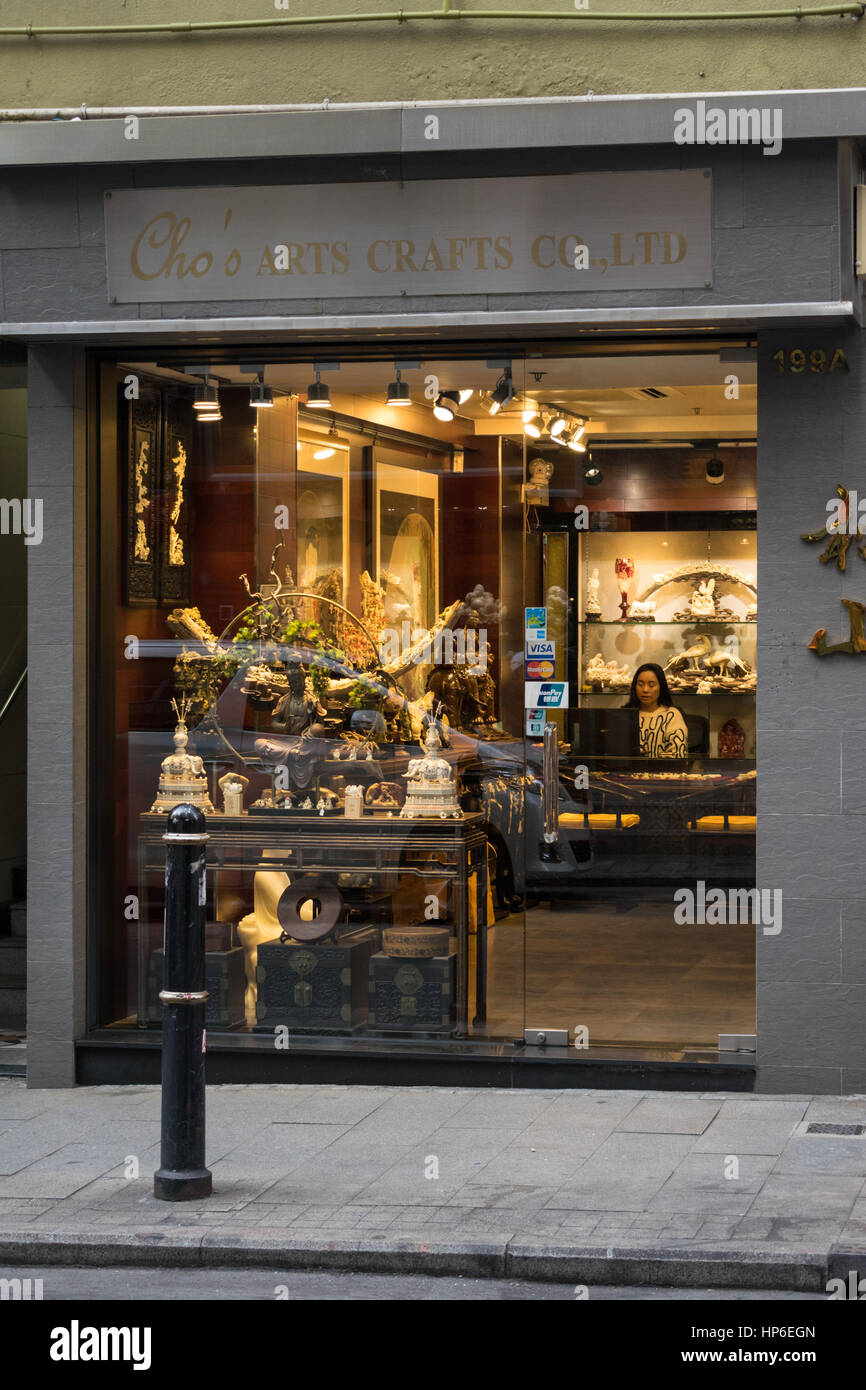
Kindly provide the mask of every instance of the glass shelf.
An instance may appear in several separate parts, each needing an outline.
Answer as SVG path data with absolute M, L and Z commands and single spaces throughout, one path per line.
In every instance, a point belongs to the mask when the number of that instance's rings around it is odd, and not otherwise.
M 721 689 L 706 693 L 699 694 L 694 691 L 686 691 L 671 686 L 671 695 L 676 704 L 683 699 L 713 700 L 722 699 L 755 698 L 756 690 L 738 691 Z M 630 687 L 618 689 L 588 688 L 580 687 L 579 692 L 581 697 L 591 696 L 628 697 Z
M 755 620 L 690 618 L 679 620 L 666 620 L 662 621 L 637 619 L 621 620 L 581 620 L 577 626 L 590 628 L 611 626 L 612 627 L 635 628 L 645 627 L 654 628 L 700 626 L 742 627 L 756 629 L 758 624 Z

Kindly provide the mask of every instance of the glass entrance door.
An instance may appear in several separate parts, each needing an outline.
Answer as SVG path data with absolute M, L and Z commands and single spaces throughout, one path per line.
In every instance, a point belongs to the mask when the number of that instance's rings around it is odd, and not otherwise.
M 718 345 L 699 342 L 652 354 L 645 349 L 530 360 L 523 426 L 526 485 L 526 703 L 526 725 L 525 955 L 526 1027 L 568 1030 L 577 1047 L 649 1050 L 671 1057 L 717 1048 L 720 1033 L 754 1033 L 756 562 L 754 367 L 743 350 L 738 400 L 726 400 Z M 529 810 L 536 797 L 542 806 L 537 827 Z

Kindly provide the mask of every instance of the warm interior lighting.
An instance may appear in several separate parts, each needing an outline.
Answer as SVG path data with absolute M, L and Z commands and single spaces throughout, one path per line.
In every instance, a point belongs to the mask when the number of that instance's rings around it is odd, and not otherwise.
M 458 393 L 453 391 L 439 393 L 433 409 L 434 416 L 438 419 L 445 422 L 450 422 L 455 418 L 460 401 Z

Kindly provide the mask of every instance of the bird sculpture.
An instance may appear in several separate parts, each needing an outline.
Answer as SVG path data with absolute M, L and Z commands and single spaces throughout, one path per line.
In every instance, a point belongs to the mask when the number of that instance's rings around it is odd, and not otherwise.
M 710 653 L 712 645 L 709 636 L 701 635 L 696 642 L 682 652 L 671 657 L 664 667 L 665 671 L 676 671 L 688 669 L 700 669 L 699 661 Z
M 702 659 L 702 666 L 728 675 L 732 669 L 737 675 L 744 676 L 748 674 L 749 668 L 741 659 L 728 649 L 723 647 L 719 647 Z

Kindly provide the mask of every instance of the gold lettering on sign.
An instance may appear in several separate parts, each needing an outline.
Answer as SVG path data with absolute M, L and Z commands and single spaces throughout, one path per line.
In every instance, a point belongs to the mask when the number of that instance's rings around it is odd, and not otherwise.
M 372 243 L 369 248 L 367 257 L 370 268 L 377 273 L 385 273 L 390 267 L 378 264 L 378 259 L 377 248 L 381 247 L 390 248 L 391 242 L 384 240 L 377 240 Z
M 552 268 L 555 262 L 555 238 L 549 235 L 541 235 L 535 239 L 532 245 L 531 252 L 532 258 L 535 264 L 541 268 L 548 269 Z M 550 243 L 552 259 L 548 260 L 542 260 L 542 243 Z
M 148 495 L 147 483 L 149 444 L 148 440 L 141 440 L 135 467 L 135 480 L 136 498 L 135 502 L 136 530 L 134 549 L 134 557 L 138 560 L 147 561 L 150 557 L 150 548 L 147 538 L 147 531 L 144 515 L 151 505 Z
M 176 529 L 183 503 L 183 483 L 186 471 L 187 457 L 183 444 L 178 440 L 177 447 L 177 452 L 172 460 L 175 482 L 175 497 L 170 517 L 169 554 L 169 565 L 174 566 L 182 566 L 184 562 L 184 552 L 183 541 Z
M 136 278 L 147 281 L 164 276 L 168 278 L 174 273 L 179 280 L 190 274 L 199 279 L 208 273 L 213 264 L 213 254 L 202 250 L 187 264 L 188 256 L 179 250 L 190 230 L 191 222 L 189 218 L 178 219 L 176 213 L 165 211 L 158 214 L 147 223 L 134 242 L 130 258 L 130 267 Z M 167 247 L 166 254 L 154 270 L 145 269 L 141 257 L 146 250 L 161 251 Z

